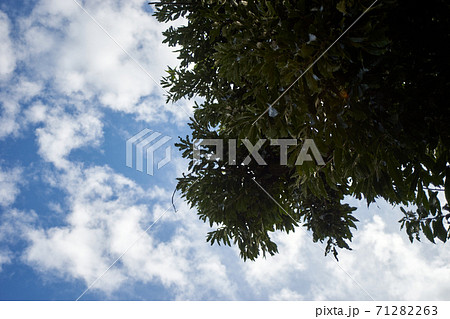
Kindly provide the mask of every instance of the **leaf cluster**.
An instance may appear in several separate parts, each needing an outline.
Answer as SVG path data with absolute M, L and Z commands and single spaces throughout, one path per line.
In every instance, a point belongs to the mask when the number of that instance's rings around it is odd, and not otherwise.
M 337 248 L 348 248 L 356 220 L 352 215 L 353 208 L 341 203 L 345 195 L 363 198 L 370 204 L 377 198 L 382 198 L 395 205 L 416 205 L 416 211 L 404 211 L 405 217 L 400 221 L 411 239 L 416 238 L 422 233 L 433 243 L 435 238 L 445 241 L 449 238 L 448 214 L 442 214 L 448 207 L 440 203 L 436 193 L 426 188 L 442 188 L 449 203 L 450 157 L 449 101 L 450 83 L 449 51 L 443 46 L 450 41 L 450 3 L 442 0 L 431 0 L 427 2 L 392 0 L 381 1 L 370 10 L 322 56 L 324 51 L 358 18 L 372 2 L 355 0 L 326 1 L 312 0 L 230 0 L 177 1 L 162 0 L 154 14 L 161 23 L 184 17 L 188 23 L 179 27 L 170 27 L 164 33 L 166 43 L 177 48 L 180 65 L 169 69 L 161 84 L 169 89 L 168 101 L 175 101 L 184 97 L 202 96 L 204 102 L 195 105 L 194 116 L 191 120 L 192 137 L 183 139 L 177 144 L 185 157 L 190 159 L 190 173 L 179 179 L 178 188 L 191 205 L 197 207 L 199 218 L 217 229 L 207 234 L 208 242 L 228 245 L 237 244 L 244 259 L 254 259 L 261 253 L 277 253 L 277 247 L 268 234 L 278 230 L 289 232 L 301 224 L 312 232 L 313 240 L 327 243 L 326 251 L 337 255 Z M 309 161 L 298 167 L 295 162 L 302 144 L 288 148 L 288 166 L 282 166 L 277 163 L 278 150 L 267 146 L 260 152 L 269 165 L 260 167 L 253 161 L 248 165 L 228 165 L 226 156 L 218 161 L 210 161 L 207 156 L 215 151 L 206 147 L 200 160 L 193 160 L 192 140 L 205 138 L 248 139 L 254 143 L 259 139 L 313 139 L 327 164 L 319 167 Z M 273 107 L 275 111 L 254 122 L 283 93 L 282 97 Z M 238 144 L 238 156 L 245 156 L 246 149 Z M 272 199 L 256 185 L 255 180 L 270 194 Z

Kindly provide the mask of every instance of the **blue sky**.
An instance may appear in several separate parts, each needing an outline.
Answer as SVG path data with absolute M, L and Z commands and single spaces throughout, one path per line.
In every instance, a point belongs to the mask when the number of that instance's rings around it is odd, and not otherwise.
M 171 49 L 161 44 L 163 30 L 168 28 L 154 20 L 145 1 L 89 0 L 79 2 L 89 15 L 72 0 L 3 1 L 0 5 L 0 300 L 74 300 L 124 252 L 123 257 L 83 295 L 82 300 L 370 300 L 448 300 L 450 296 L 450 252 L 443 244 L 418 243 L 412 246 L 397 222 L 402 216 L 399 210 L 381 201 L 367 208 L 365 203 L 349 198 L 348 202 L 358 207 L 356 214 L 360 220 L 351 251 L 341 251 L 339 265 L 331 258 L 323 256 L 323 246 L 312 242 L 308 233 L 301 228 L 288 236 L 282 233 L 273 234 L 281 252 L 276 256 L 243 263 L 236 248 L 211 246 L 204 241 L 209 227 L 197 219 L 196 212 L 175 196 L 178 213 L 172 210 L 171 198 L 177 177 L 187 168 L 173 144 L 179 135 L 189 134 L 187 124 L 193 101 L 182 101 L 175 105 L 165 103 L 164 91 L 157 85 L 167 66 L 176 66 L 177 60 Z M 146 128 L 170 137 L 172 161 L 150 176 L 125 165 L 125 140 Z M 147 233 L 141 236 L 142 232 L 157 220 Z

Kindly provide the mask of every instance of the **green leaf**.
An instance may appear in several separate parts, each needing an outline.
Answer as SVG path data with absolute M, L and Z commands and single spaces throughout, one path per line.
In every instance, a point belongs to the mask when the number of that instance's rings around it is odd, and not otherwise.
M 439 238 L 442 242 L 446 242 L 447 238 L 447 231 L 443 225 L 443 220 L 444 219 L 440 218 L 436 220 L 435 219 L 432 223 L 433 227 L 433 232 L 435 237 Z
M 334 149 L 333 155 L 333 159 L 336 169 L 339 170 L 341 169 L 343 161 L 343 157 L 342 150 L 340 147 L 338 147 Z
M 430 242 L 435 243 L 434 239 L 433 232 L 430 226 L 430 225 L 429 221 L 428 223 L 423 223 L 421 224 L 423 233 L 424 233 L 426 237 Z
M 342 0 L 338 2 L 336 6 L 337 10 L 342 13 L 345 14 L 347 13 L 346 8 L 346 0 Z
M 306 59 L 311 57 L 312 59 L 312 55 L 315 53 L 316 49 L 311 45 L 307 45 L 309 44 L 304 43 L 301 47 L 299 54 L 302 58 Z

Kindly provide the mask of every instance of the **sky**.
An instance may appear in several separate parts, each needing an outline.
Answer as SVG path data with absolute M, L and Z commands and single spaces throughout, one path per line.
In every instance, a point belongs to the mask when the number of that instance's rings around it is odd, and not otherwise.
M 187 125 L 194 101 L 181 101 L 176 104 L 168 103 L 159 82 L 168 67 L 177 65 L 176 52 L 162 44 L 162 32 L 169 27 L 156 21 L 145 0 L 3 0 L 0 4 L 0 300 L 373 300 L 450 300 L 450 250 L 441 243 L 410 243 L 405 232 L 399 230 L 400 209 L 380 200 L 368 207 L 365 202 L 347 197 L 346 201 L 359 208 L 354 214 L 360 221 L 350 251 L 340 251 L 338 263 L 330 256 L 324 257 L 324 245 L 312 242 L 310 233 L 301 228 L 290 234 L 274 233 L 273 238 L 279 248 L 279 255 L 243 262 L 236 247 L 212 246 L 204 240 L 210 229 L 178 195 L 174 195 L 175 212 L 170 201 L 178 178 L 188 167 L 173 144 L 180 137 L 190 133 Z M 153 176 L 126 165 L 126 141 L 144 129 L 172 138 L 156 151 Z M 158 169 L 156 165 L 168 155 L 171 161 Z

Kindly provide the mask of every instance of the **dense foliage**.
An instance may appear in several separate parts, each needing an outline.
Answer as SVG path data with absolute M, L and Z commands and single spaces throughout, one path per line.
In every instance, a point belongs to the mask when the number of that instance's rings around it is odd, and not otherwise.
M 445 193 L 447 203 L 450 198 L 450 109 L 449 105 L 450 79 L 449 51 L 450 35 L 450 4 L 447 0 L 414 1 L 379 0 L 311 68 L 307 69 L 374 2 L 354 0 L 327 1 L 311 0 L 230 0 L 176 1 L 162 0 L 156 7 L 155 16 L 162 23 L 185 17 L 186 23 L 179 27 L 171 27 L 164 32 L 165 42 L 178 49 L 180 65 L 170 69 L 162 82 L 169 90 L 168 100 L 175 101 L 181 98 L 199 96 L 205 101 L 195 105 L 195 112 L 190 124 L 193 136 L 182 138 L 178 145 L 184 157 L 190 159 L 189 174 L 180 178 L 177 187 L 192 206 L 197 207 L 199 218 L 216 228 L 206 236 L 211 243 L 237 244 L 244 259 L 254 259 L 261 253 L 274 254 L 278 249 L 268 234 L 277 230 L 292 231 L 300 224 L 312 232 L 313 240 L 327 243 L 326 251 L 337 255 L 337 248 L 348 248 L 357 219 L 351 215 L 355 208 L 342 203 L 344 196 L 349 195 L 372 202 L 377 198 L 383 198 L 392 204 L 416 208 L 404 210 L 405 217 L 400 221 L 411 239 L 419 239 L 422 233 L 432 242 L 437 238 L 444 242 L 449 238 L 449 206 L 439 201 L 437 192 Z M 238 139 L 237 151 L 238 165 L 228 164 L 227 147 L 223 159 L 211 161 L 206 154 L 214 152 L 214 147 L 204 146 L 200 160 L 193 160 L 193 140 L 207 138 Z M 239 140 L 247 139 L 254 145 L 258 139 L 284 139 L 298 139 L 298 145 L 289 148 L 287 165 L 279 165 L 279 147 L 265 143 L 259 152 L 268 164 L 260 167 L 253 159 L 247 166 L 241 163 L 249 151 Z M 314 140 L 324 159 L 325 166 L 310 161 L 295 166 L 303 141 L 308 138 Z M 282 98 L 266 114 L 267 107 L 282 94 Z M 292 87 L 287 89 L 306 70 L 305 74 Z

